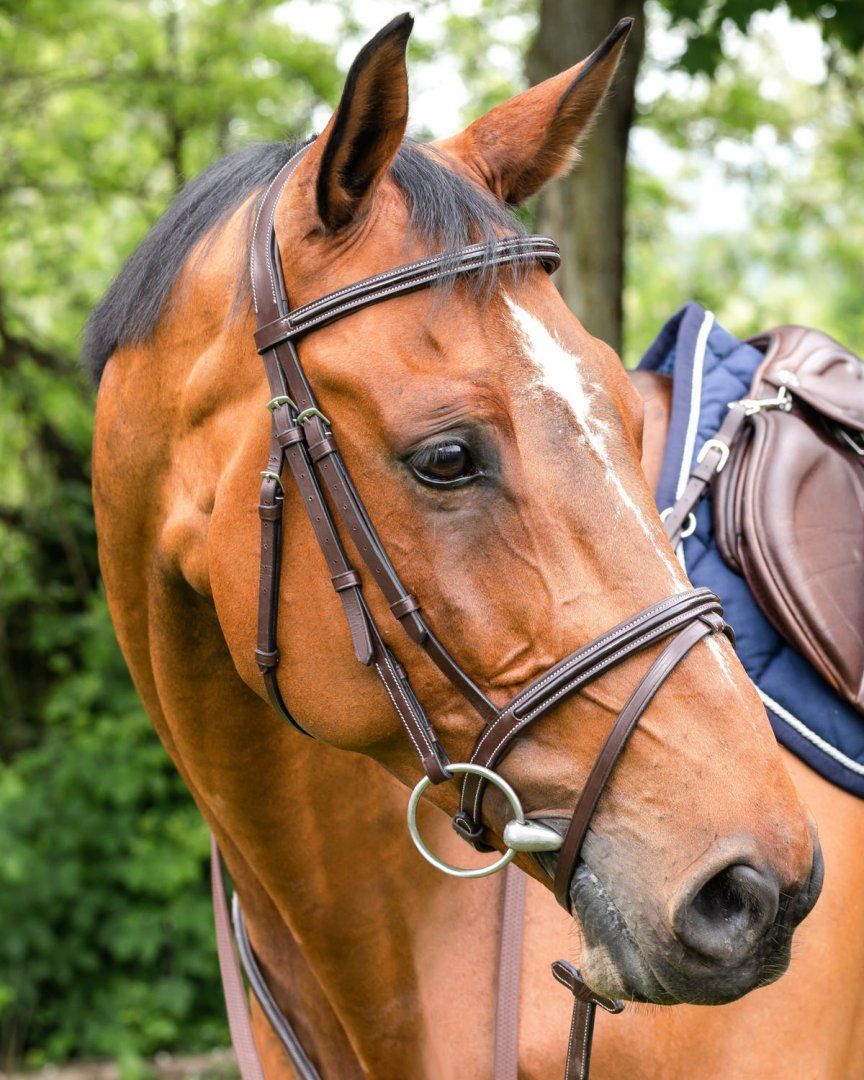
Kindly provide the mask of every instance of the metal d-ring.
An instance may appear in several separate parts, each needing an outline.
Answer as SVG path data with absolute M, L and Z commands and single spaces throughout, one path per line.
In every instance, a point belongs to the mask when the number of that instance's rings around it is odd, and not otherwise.
M 407 815 L 408 830 L 415 845 L 422 856 L 432 865 L 443 872 L 454 877 L 470 879 L 486 877 L 502 869 L 510 863 L 518 852 L 513 848 L 509 848 L 498 860 L 487 866 L 471 869 L 456 867 L 440 859 L 430 851 L 420 835 L 416 819 L 417 807 L 424 792 L 431 782 L 428 777 L 424 777 L 417 784 L 413 790 L 408 804 Z M 499 775 L 486 767 L 468 763 L 457 763 L 447 765 L 448 772 L 456 774 L 469 774 L 478 776 L 498 787 L 508 801 L 517 822 L 525 824 L 525 815 L 519 799 L 514 789 Z
M 689 512 L 679 535 L 679 541 L 690 537 L 695 531 L 697 527 L 697 520 L 693 511 Z M 674 509 L 674 505 L 663 510 L 660 514 L 660 518 L 664 523 Z

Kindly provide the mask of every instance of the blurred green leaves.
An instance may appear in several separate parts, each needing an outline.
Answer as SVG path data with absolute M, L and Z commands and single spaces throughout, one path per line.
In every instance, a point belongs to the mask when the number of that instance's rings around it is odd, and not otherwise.
M 827 65 L 825 80 L 818 83 L 795 73 L 768 32 L 746 35 L 747 50 L 726 57 L 711 80 L 696 76 L 685 88 L 678 82 L 644 109 L 639 125 L 659 137 L 658 152 L 673 151 L 678 166 L 659 171 L 649 158 L 630 173 L 631 212 L 626 299 L 628 358 L 635 361 L 657 331 L 660 321 L 688 299 L 700 300 L 734 333 L 743 336 L 786 322 L 817 326 L 864 354 L 864 311 L 860 290 L 864 226 L 864 57 L 845 54 L 838 66 Z M 706 213 L 704 192 L 711 184 L 720 196 L 714 213 Z M 698 226 L 693 225 L 696 203 L 701 203 Z
M 89 484 L 93 391 L 76 362 L 85 317 L 123 261 L 187 178 L 220 155 L 253 139 L 282 138 L 310 129 L 314 108 L 334 101 L 342 82 L 331 49 L 296 33 L 283 5 L 265 0 L 30 0 L 0 8 L 0 781 L 0 1068 L 22 1059 L 34 1065 L 79 1056 L 111 1056 L 128 1062 L 162 1049 L 204 1049 L 227 1040 L 214 946 L 207 874 L 207 830 L 142 711 L 116 645 L 99 581 Z
M 743 32 L 748 32 L 754 15 L 775 10 L 780 6 L 777 0 L 671 0 L 658 0 L 675 22 L 684 28 L 687 36 L 687 45 L 680 62 L 682 68 L 692 74 L 703 72 L 713 75 L 723 58 L 723 32 L 730 28 Z M 818 21 L 825 41 L 832 49 L 858 53 L 864 46 L 864 21 L 859 0 L 785 0 L 785 6 L 793 17 L 803 20 L 814 19 Z
M 38 747 L 21 754 L 0 773 L 0 920 L 6 929 L 0 940 L 0 1037 L 6 1062 L 23 1055 L 33 1065 L 79 1055 L 129 1057 L 175 1046 L 201 1050 L 225 1041 L 206 870 L 208 839 L 206 828 L 156 738 L 131 686 L 113 640 L 103 600 L 96 593 L 73 621 L 78 653 L 77 668 L 46 678 L 52 685 L 43 702 L 47 731 Z

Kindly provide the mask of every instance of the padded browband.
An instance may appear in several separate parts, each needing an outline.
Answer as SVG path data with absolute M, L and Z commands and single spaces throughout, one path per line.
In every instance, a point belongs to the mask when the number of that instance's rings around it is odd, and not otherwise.
M 410 263 L 357 282 L 297 308 L 258 329 L 253 337 L 260 353 L 342 318 L 356 311 L 392 297 L 427 288 L 444 279 L 476 272 L 491 266 L 512 265 L 521 262 L 539 262 L 548 273 L 552 274 L 561 262 L 559 248 L 550 238 L 538 236 L 516 236 L 501 239 L 490 244 L 475 244 L 456 252 L 446 252 Z

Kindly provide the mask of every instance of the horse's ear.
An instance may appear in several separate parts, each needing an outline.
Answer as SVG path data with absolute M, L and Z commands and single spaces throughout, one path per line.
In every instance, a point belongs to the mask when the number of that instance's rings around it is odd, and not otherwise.
M 362 48 L 350 68 L 337 110 L 318 139 L 316 197 L 318 215 L 328 230 L 338 230 L 360 217 L 368 207 L 376 187 L 396 155 L 405 134 L 408 111 L 407 45 L 414 19 L 407 13 L 395 18 Z
M 624 44 L 633 24 L 631 17 L 619 21 L 610 34 L 588 58 L 568 70 L 533 87 L 496 107 L 473 123 L 462 133 L 438 144 L 441 149 L 460 160 L 487 183 L 494 193 L 508 203 L 517 204 L 536 192 L 550 180 L 567 172 L 577 158 L 577 146 L 595 119 L 614 75 Z

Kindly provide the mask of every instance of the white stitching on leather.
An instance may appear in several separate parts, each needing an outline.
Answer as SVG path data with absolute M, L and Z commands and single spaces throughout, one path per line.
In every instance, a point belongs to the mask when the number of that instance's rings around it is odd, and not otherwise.
M 327 303 L 353 291 L 359 285 L 370 286 L 379 281 L 384 281 L 395 272 L 403 272 L 410 267 L 411 271 L 421 271 L 424 267 L 442 265 L 457 258 L 461 259 L 474 254 L 482 255 L 486 250 L 486 244 L 473 244 L 457 252 L 444 252 L 421 259 L 407 265 L 381 272 L 368 278 L 334 291 L 295 310 L 292 314 L 313 310 L 323 303 Z M 494 245 L 502 254 L 507 247 L 518 246 L 531 246 L 531 257 L 538 257 L 547 248 L 551 248 L 546 254 L 558 255 L 558 247 L 550 237 L 508 237 L 497 241 Z M 530 252 L 520 252 L 521 256 Z
M 417 723 L 419 732 L 429 751 L 429 754 L 434 757 L 435 755 L 431 742 L 422 722 L 401 684 L 401 680 L 395 670 L 389 656 L 385 650 L 384 657 L 385 662 L 390 671 L 400 695 L 404 701 L 407 709 L 409 713 Z
M 584 1027 L 582 1051 L 579 1066 L 580 1074 L 584 1074 L 588 1050 L 589 1032 L 591 1027 L 590 1020 L 590 1005 L 588 1005 L 589 1010 Z
M 422 760 L 423 754 L 412 732 L 410 725 L 406 722 L 404 714 L 397 703 L 393 695 L 381 669 L 380 665 L 376 661 L 375 666 L 382 684 L 386 691 L 397 714 L 400 718 L 407 733 L 415 749 L 415 751 Z
M 484 733 L 469 761 L 473 763 L 482 749 L 484 744 L 507 713 L 515 709 L 526 700 L 541 690 L 551 681 L 564 674 L 572 667 L 598 651 L 604 644 L 617 635 L 645 621 L 681 600 L 681 595 L 665 599 L 616 628 L 601 636 L 583 650 L 579 650 L 573 657 L 559 668 L 554 668 L 536 684 L 528 687 L 513 699 L 506 711 L 501 713 Z M 702 590 L 694 590 L 694 600 L 695 594 Z
M 707 611 L 695 610 L 685 612 L 659 627 L 642 635 L 629 644 L 616 651 L 602 661 L 578 675 L 575 680 L 564 686 L 546 701 L 522 717 L 517 726 L 509 730 L 486 758 L 490 768 L 494 766 L 497 754 L 503 745 L 512 740 L 538 715 L 552 707 L 554 703 L 588 681 L 597 670 L 605 670 L 610 666 L 614 666 L 621 655 L 637 648 L 643 644 L 662 639 L 669 635 L 680 623 L 697 619 L 701 614 L 710 613 L 712 605 L 706 604 Z M 478 779 L 474 797 L 473 818 L 479 814 L 483 788 L 482 779 Z M 471 763 L 475 760 L 472 754 Z
M 476 254 L 481 260 L 486 250 L 486 244 L 476 244 L 457 252 L 444 252 L 418 260 L 410 264 L 385 271 L 327 294 L 292 311 L 292 319 L 302 318 L 322 306 L 328 306 L 339 297 L 352 294 L 362 287 L 365 293 L 377 282 L 385 282 L 396 274 L 403 274 L 410 271 L 405 280 L 413 280 L 413 276 L 428 268 L 446 267 L 448 262 L 454 262 L 454 272 L 463 272 L 464 260 Z M 538 259 L 545 255 L 558 256 L 558 249 L 552 240 L 537 244 L 534 237 L 514 237 L 501 240 L 495 244 L 496 254 L 490 257 L 497 262 L 516 257 Z M 515 245 L 526 249 L 509 254 L 507 249 Z
M 682 599 L 682 593 L 661 601 L 624 623 L 604 634 L 582 652 L 582 650 L 562 667 L 559 672 L 554 669 L 537 684 L 527 688 L 511 702 L 510 708 L 515 708 L 526 699 L 541 689 L 578 660 L 583 659 L 595 652 L 608 641 L 622 632 L 647 620 L 669 607 L 674 605 Z M 693 590 L 694 594 L 702 590 Z
M 577 1018 L 575 1008 L 575 997 L 574 1000 L 574 1007 L 569 1034 L 565 1074 L 565 1080 L 570 1080 L 572 1047 L 575 1033 Z
M 267 187 L 258 207 L 253 228 L 252 241 L 250 253 L 250 274 L 252 285 L 254 311 L 258 313 L 258 302 L 255 284 L 255 261 L 256 243 L 261 213 L 271 191 L 283 173 L 285 174 L 281 185 L 279 194 L 274 200 L 270 220 L 270 229 L 272 230 L 276 207 L 286 184 L 293 174 L 301 157 L 313 143 L 308 143 L 296 152 L 276 174 Z M 270 255 L 271 247 L 268 233 L 268 242 L 266 252 L 268 275 L 273 293 L 274 301 L 278 310 L 278 300 Z
M 332 308 L 327 307 L 321 314 L 306 318 L 310 311 L 320 306 L 320 300 L 291 311 L 285 321 L 289 323 L 286 339 L 309 331 L 323 322 L 334 320 L 356 309 L 400 293 L 417 289 L 437 280 L 439 275 L 434 272 L 420 277 L 411 277 L 385 288 L 368 293 L 364 290 L 345 303 Z M 510 254 L 505 253 L 488 260 L 493 265 L 499 265 L 507 262 L 536 260 L 538 256 L 535 252 L 515 252 Z M 461 274 L 471 272 L 484 265 L 483 259 L 454 266 L 454 272 Z M 325 298 L 328 302 L 338 294 L 332 293 Z M 376 279 L 369 279 L 370 283 Z

